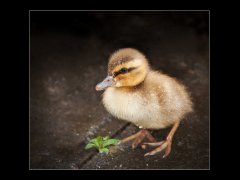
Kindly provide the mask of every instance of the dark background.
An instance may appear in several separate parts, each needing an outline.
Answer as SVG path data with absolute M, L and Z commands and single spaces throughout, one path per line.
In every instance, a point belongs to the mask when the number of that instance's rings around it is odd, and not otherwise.
M 209 11 L 187 11 L 115 12 L 73 11 L 30 11 L 30 169 L 209 169 L 209 39 L 208 35 L 209 25 Z M 107 61 L 110 54 L 119 48 L 132 47 L 140 50 L 147 56 L 153 69 L 158 69 L 177 78 L 187 86 L 194 103 L 194 112 L 184 119 L 176 133 L 174 140 L 171 155 L 166 159 L 162 159 L 162 154 L 149 157 L 142 157 L 147 151 L 140 148 L 131 151 L 130 144 L 108 156 L 98 153 L 94 150 L 84 150 L 85 145 L 89 139 L 98 135 L 108 135 L 119 138 L 125 137 L 138 131 L 136 127 L 113 117 L 106 111 L 101 103 L 101 92 L 95 92 L 95 85 L 107 75 Z M 152 132 L 158 140 L 164 139 L 169 129 Z

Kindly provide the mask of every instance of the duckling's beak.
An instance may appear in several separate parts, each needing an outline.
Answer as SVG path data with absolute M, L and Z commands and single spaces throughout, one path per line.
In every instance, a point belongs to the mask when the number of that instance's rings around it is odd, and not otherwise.
M 114 78 L 111 76 L 107 76 L 104 80 L 96 85 L 96 90 L 98 91 L 106 89 L 108 87 L 110 87 L 114 85 L 115 83 Z

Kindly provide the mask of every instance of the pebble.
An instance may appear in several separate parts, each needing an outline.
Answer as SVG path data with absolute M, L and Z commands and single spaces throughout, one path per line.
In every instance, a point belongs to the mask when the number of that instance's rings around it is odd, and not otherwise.
M 71 169 L 78 169 L 78 168 L 77 164 L 73 163 L 71 163 L 70 166 Z

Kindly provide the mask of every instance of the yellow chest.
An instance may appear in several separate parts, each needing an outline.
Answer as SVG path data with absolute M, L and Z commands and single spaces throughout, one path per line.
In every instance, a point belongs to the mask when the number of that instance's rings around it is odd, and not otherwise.
M 133 123 L 138 126 L 140 126 L 143 128 L 162 128 L 166 126 L 161 123 L 161 117 L 160 108 L 157 99 L 154 95 L 147 98 L 141 95 L 141 93 L 137 92 L 124 92 L 117 90 L 114 88 L 108 88 L 104 93 L 103 99 L 103 103 L 105 107 L 112 115 L 117 117 L 117 118 L 125 120 Z

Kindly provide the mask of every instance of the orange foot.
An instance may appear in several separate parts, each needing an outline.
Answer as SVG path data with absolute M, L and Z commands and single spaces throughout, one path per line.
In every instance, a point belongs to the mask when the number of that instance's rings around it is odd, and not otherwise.
M 120 141 L 120 144 L 122 144 L 132 140 L 134 140 L 132 144 L 132 148 L 134 149 L 142 142 L 145 137 L 151 142 L 156 142 L 156 141 L 152 135 L 146 130 L 140 130 L 139 132 L 135 134 L 123 139 L 123 140 Z
M 145 145 L 153 146 L 154 147 L 158 146 L 158 147 L 151 151 L 145 154 L 144 156 L 154 155 L 159 152 L 164 151 L 162 150 L 166 149 L 163 158 L 167 157 L 170 154 L 171 150 L 171 146 L 172 142 L 171 140 L 168 140 L 159 142 L 151 143 L 144 143 L 143 148 L 145 148 Z
M 163 157 L 164 158 L 168 156 L 170 154 L 171 150 L 172 140 L 175 133 L 178 127 L 180 122 L 178 121 L 177 121 L 172 128 L 167 137 L 165 141 L 150 143 L 144 143 L 142 146 L 142 148 L 146 149 L 146 145 L 152 146 L 154 147 L 158 146 L 157 148 L 153 150 L 148 153 L 147 152 L 144 156 L 154 155 L 159 152 L 163 151 L 165 148 L 165 153 Z

